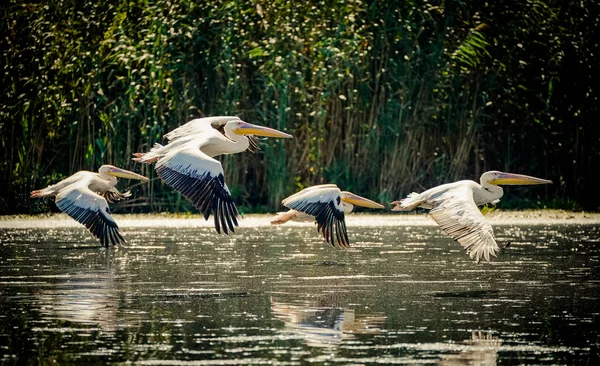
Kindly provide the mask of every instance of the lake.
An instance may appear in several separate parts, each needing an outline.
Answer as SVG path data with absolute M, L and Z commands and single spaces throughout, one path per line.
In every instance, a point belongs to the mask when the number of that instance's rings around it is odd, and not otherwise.
M 4 363 L 93 363 L 126 362 L 167 365 L 212 364 L 438 364 L 442 365 L 549 364 L 599 363 L 600 331 L 600 219 L 523 219 L 508 212 L 503 217 L 490 218 L 500 245 L 511 243 L 493 262 L 477 264 L 426 215 L 350 215 L 347 219 L 351 248 L 343 250 L 326 245 L 311 222 L 271 226 L 267 215 L 246 216 L 233 236 L 219 235 L 199 216 L 187 218 L 115 215 L 129 244 L 106 250 L 82 227 L 64 215 L 36 218 L 7 218 L 0 220 L 0 360 Z

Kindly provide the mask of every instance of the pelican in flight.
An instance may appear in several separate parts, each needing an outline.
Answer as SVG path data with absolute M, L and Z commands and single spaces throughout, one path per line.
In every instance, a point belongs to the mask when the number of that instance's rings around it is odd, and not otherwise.
M 354 205 L 372 208 L 384 208 L 384 206 L 375 202 L 347 191 L 342 191 L 334 184 L 326 184 L 309 187 L 283 200 L 282 204 L 291 210 L 280 214 L 273 218 L 270 224 L 281 224 L 293 219 L 308 215 L 313 216 L 317 224 L 317 229 L 323 236 L 326 242 L 333 246 L 344 247 L 350 246 L 346 228 L 345 219 L 345 214 L 349 214 L 353 211 Z
M 392 211 L 411 211 L 418 207 L 430 209 L 430 214 L 444 232 L 460 243 L 470 257 L 479 263 L 482 258 L 489 262 L 491 257 L 496 256 L 500 249 L 496 242 L 491 225 L 487 223 L 477 206 L 489 203 L 496 204 L 503 195 L 503 189 L 497 185 L 522 185 L 551 184 L 552 181 L 534 177 L 497 171 L 487 171 L 480 178 L 481 185 L 469 180 L 465 180 L 438 186 L 421 193 L 410 193 L 406 198 L 399 201 L 392 202 Z
M 110 213 L 108 204 L 122 200 L 130 196 L 130 192 L 120 193 L 115 187 L 117 183 L 117 177 L 146 181 L 150 180 L 139 174 L 110 165 L 102 165 L 98 173 L 87 171 L 80 171 L 55 184 L 39 190 L 31 191 L 31 198 L 56 196 L 55 201 L 58 208 L 86 227 L 96 238 L 100 239 L 101 244 L 106 248 L 110 244 L 115 245 L 126 242 Z
M 224 154 L 233 154 L 257 148 L 257 140 L 255 136 L 261 136 L 281 138 L 293 138 L 289 134 L 273 129 L 244 122 L 240 118 L 231 116 L 220 116 L 195 119 L 168 133 L 164 137 L 169 141 L 167 145 L 156 144 L 148 153 L 135 153 L 133 160 L 148 164 L 156 162 L 155 170 L 164 182 L 184 195 L 204 216 L 206 220 L 213 214 L 215 229 L 219 234 L 223 230 L 226 235 L 229 230 L 234 233 L 234 226 L 238 226 L 237 218 L 238 212 L 228 188 L 224 180 L 224 173 L 220 162 L 212 157 Z

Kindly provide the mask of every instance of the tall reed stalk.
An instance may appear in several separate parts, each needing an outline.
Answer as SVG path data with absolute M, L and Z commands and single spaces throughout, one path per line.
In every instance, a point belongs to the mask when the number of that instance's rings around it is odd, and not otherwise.
M 586 198 L 595 186 L 590 178 L 599 162 L 600 128 L 591 117 L 598 105 L 589 99 L 596 87 L 589 70 L 598 65 L 598 43 L 592 40 L 599 18 L 590 16 L 598 5 L 537 0 L 524 3 L 518 11 L 503 3 L 425 2 L 364 2 L 359 0 L 306 2 L 270 1 L 133 1 L 114 3 L 57 0 L 26 4 L 12 0 L 1 6 L 2 86 L 0 112 L 1 185 L 0 213 L 45 211 L 49 208 L 28 200 L 28 191 L 55 182 L 80 169 L 96 170 L 101 164 L 109 163 L 136 170 L 153 178 L 149 184 L 135 186 L 135 198 L 120 208 L 131 211 L 188 211 L 194 208 L 157 178 L 151 167 L 136 165 L 130 158 L 133 152 L 149 150 L 166 132 L 198 116 L 237 115 L 251 122 L 286 130 L 294 135 L 294 140 L 265 140 L 257 153 L 221 157 L 229 187 L 242 211 L 279 209 L 281 199 L 308 185 L 329 182 L 383 202 L 451 180 L 478 177 L 484 170 L 501 169 L 551 178 L 558 182 L 551 187 L 523 192 L 524 205 L 598 209 L 600 197 Z M 574 77 L 564 76 L 575 69 Z

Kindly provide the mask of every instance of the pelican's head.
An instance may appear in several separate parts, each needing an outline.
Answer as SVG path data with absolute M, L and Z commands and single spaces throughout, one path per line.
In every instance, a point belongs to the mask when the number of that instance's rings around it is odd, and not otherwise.
M 519 174 L 508 173 L 497 171 L 489 171 L 484 173 L 481 177 L 481 183 L 486 182 L 493 185 L 526 185 L 547 184 L 551 184 L 553 181 Z
M 139 174 L 110 165 L 102 165 L 99 170 L 100 175 L 107 175 L 122 178 L 133 179 L 145 181 L 149 181 L 148 178 Z
M 370 200 L 347 191 L 342 191 L 340 197 L 342 201 L 353 205 L 371 208 L 379 208 L 381 209 L 385 207 L 380 204 Z
M 270 137 L 281 138 L 292 138 L 293 136 L 289 134 L 270 128 L 262 126 L 251 124 L 240 120 L 235 121 L 228 122 L 233 125 L 231 131 L 236 134 L 241 135 L 249 135 Z

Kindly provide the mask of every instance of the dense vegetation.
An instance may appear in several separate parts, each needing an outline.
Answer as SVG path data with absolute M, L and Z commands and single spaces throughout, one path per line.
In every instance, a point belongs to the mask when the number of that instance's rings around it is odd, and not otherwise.
M 532 0 L 517 3 L 497 1 L 307 1 L 268 0 L 246 1 L 92 1 L 58 0 L 27 2 L 8 0 L 1 8 L 2 86 L 0 112 L 0 213 L 34 212 L 47 209 L 30 201 L 28 193 L 82 169 L 94 170 L 106 162 L 156 177 L 153 170 L 130 161 L 132 152 L 147 151 L 163 134 L 197 116 L 237 115 L 250 122 L 285 130 L 296 136 L 294 140 L 266 140 L 258 153 L 221 157 L 229 186 L 242 211 L 277 209 L 281 199 L 306 185 L 329 182 L 384 203 L 412 191 L 463 178 L 476 179 L 483 171 L 496 169 L 553 179 L 554 186 L 511 190 L 502 207 L 550 207 L 599 209 L 600 197 L 593 179 L 600 164 L 600 125 L 597 121 L 600 7 L 596 2 Z M 135 198 L 121 210 L 185 211 L 193 208 L 174 191 L 156 179 L 133 188 Z M 511 191 L 526 199 L 511 201 Z M 121 188 L 134 182 L 120 182 Z

